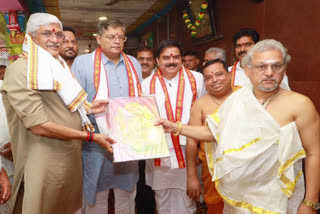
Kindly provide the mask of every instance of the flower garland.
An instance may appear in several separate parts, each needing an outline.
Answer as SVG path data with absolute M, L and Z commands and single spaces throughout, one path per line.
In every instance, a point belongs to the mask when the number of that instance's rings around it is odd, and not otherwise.
M 191 36 L 194 37 L 197 35 L 197 29 L 200 25 L 204 17 L 206 10 L 208 6 L 208 0 L 203 0 L 202 5 L 201 3 L 200 11 L 194 24 L 192 23 L 186 10 L 183 11 L 183 17 L 184 21 L 187 26 L 191 31 Z

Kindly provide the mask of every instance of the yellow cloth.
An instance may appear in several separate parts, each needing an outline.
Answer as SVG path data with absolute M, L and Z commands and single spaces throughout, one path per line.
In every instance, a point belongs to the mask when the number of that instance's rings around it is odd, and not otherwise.
M 251 85 L 235 92 L 222 104 L 216 114 L 209 115 L 207 118 L 207 123 L 217 142 L 211 152 L 207 150 L 207 158 L 213 166 L 209 166 L 212 170 L 213 181 L 215 181 L 217 190 L 227 203 L 235 208 L 238 212 L 245 213 L 296 213 L 304 195 L 304 184 L 302 172 L 302 160 L 305 156 L 305 154 L 295 123 L 291 123 L 281 128 L 279 125 L 257 100 L 253 94 Z

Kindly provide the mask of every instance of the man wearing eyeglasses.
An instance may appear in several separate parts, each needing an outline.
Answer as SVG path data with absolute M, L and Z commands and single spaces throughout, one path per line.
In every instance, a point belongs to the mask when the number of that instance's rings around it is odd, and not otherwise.
M 249 79 L 246 75 L 243 67 L 241 63 L 241 61 L 243 58 L 252 47 L 259 41 L 260 37 L 257 31 L 253 29 L 249 28 L 244 28 L 239 31 L 235 34 L 233 38 L 234 48 L 234 54 L 236 58 L 236 62 L 231 66 L 227 69 L 232 73 L 232 86 L 245 86 L 250 84 L 250 80 Z M 288 76 L 287 78 L 286 74 L 281 84 L 287 89 L 289 89 Z
M 263 40 L 255 45 L 241 61 L 250 80 L 251 84 L 236 91 L 226 99 L 217 112 L 207 116 L 207 126 L 181 126 L 168 121 L 160 120 L 157 124 L 162 124 L 167 132 L 176 132 L 182 135 L 207 142 L 214 141 L 206 145 L 206 154 L 212 169 L 212 176 L 218 191 L 224 200 L 224 213 L 270 213 L 303 214 L 315 214 L 320 208 L 319 198 L 320 186 L 320 132 L 320 121 L 319 114 L 310 99 L 304 95 L 282 88 L 280 83 L 286 72 L 287 66 L 291 58 L 286 49 L 281 43 L 275 40 Z M 305 171 L 302 170 L 303 158 Z
M 107 100 L 111 98 L 135 96 L 141 95 L 140 81 L 142 77 L 140 63 L 133 57 L 123 53 L 124 44 L 127 38 L 125 35 L 125 26 L 120 20 L 110 18 L 99 23 L 96 39 L 100 46 L 92 53 L 83 55 L 76 58 L 72 66 L 72 70 L 82 86 L 88 94 L 88 100 Z M 113 156 L 107 153 L 103 148 L 98 145 L 84 141 L 82 150 L 84 181 L 84 192 L 86 204 L 86 214 L 108 213 L 108 200 L 109 190 L 113 188 L 115 200 L 115 213 L 124 214 L 133 214 L 135 209 L 136 184 L 138 180 L 138 161 L 133 161 L 113 164 Z M 102 114 L 95 117 L 89 117 L 97 132 L 107 133 L 106 114 Z
M 72 28 L 67 27 L 63 27 L 63 32 L 64 38 L 62 41 L 62 43 L 60 49 L 60 55 L 65 61 L 69 67 L 70 69 L 74 61 L 78 54 L 78 45 L 75 32 Z
M 25 40 L 23 46 L 23 52 L 16 61 L 10 64 L 7 69 L 2 87 L 2 98 L 6 110 L 15 169 L 12 197 L 8 213 L 43 214 L 72 214 L 82 206 L 82 176 L 81 141 L 88 138 L 112 152 L 110 145 L 113 141 L 103 134 L 94 134 L 86 114 L 91 110 L 93 114 L 101 112 L 93 109 L 86 99 L 87 95 L 82 89 L 79 83 L 74 78 L 65 62 L 59 55 L 60 46 L 63 39 L 62 24 L 56 16 L 44 13 L 36 13 L 31 15 L 27 23 Z M 86 132 L 81 130 L 86 127 Z

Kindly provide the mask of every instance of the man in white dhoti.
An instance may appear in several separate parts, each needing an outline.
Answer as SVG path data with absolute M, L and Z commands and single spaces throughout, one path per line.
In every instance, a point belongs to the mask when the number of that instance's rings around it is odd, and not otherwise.
M 283 89 L 279 85 L 285 74 L 290 57 L 282 44 L 274 40 L 265 40 L 256 44 L 242 60 L 245 70 L 252 84 L 233 93 L 222 105 L 216 113 L 207 117 L 208 127 L 193 127 L 183 125 L 180 129 L 179 125 L 161 119 L 157 124 L 163 124 L 167 132 L 180 132 L 180 134 L 206 141 L 216 140 L 217 142 L 211 152 L 207 150 L 207 158 L 213 163 L 212 174 L 218 191 L 225 201 L 225 213 L 296 213 L 300 214 L 315 213 L 319 209 L 320 169 L 320 122 L 319 115 L 309 98 L 297 93 Z M 306 188 L 305 190 L 302 168 L 302 161 L 305 157 L 305 174 Z
M 180 43 L 173 40 L 167 40 L 161 42 L 157 51 L 157 62 L 160 68 L 151 76 L 150 76 L 142 82 L 142 90 L 144 95 L 155 94 L 158 108 L 161 117 L 182 124 L 188 124 L 191 106 L 196 99 L 204 94 L 204 82 L 202 74 L 189 70 L 182 66 L 182 57 L 183 51 Z M 186 194 L 186 183 L 187 177 L 185 165 L 185 154 L 186 138 L 182 136 L 178 136 L 174 134 L 165 134 L 168 144 L 171 157 L 163 159 L 147 160 L 146 165 L 146 184 L 152 187 L 155 192 L 155 197 L 158 214 L 166 213 L 167 214 L 175 213 L 184 214 L 194 213 L 196 209 L 195 205 Z

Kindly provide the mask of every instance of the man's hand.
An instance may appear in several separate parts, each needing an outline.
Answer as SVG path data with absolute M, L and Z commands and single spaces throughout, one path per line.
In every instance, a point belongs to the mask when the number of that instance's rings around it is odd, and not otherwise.
M 199 200 L 201 193 L 201 189 L 200 182 L 197 176 L 191 176 L 187 178 L 187 194 L 189 197 L 191 199 L 195 201 L 199 201 Z
M 98 144 L 104 148 L 109 152 L 112 154 L 113 152 L 111 144 L 114 144 L 115 142 L 114 140 L 103 134 L 94 134 L 94 141 Z
M 156 126 L 162 125 L 164 129 L 165 132 L 168 133 L 177 133 L 179 130 L 179 125 L 168 120 L 164 119 L 161 119 L 155 122 L 157 123 L 153 124 Z
M 0 149 L 0 155 L 7 159 L 11 161 L 13 161 L 12 151 L 11 147 L 11 143 L 9 142 L 6 144 L 1 148 Z
M 104 100 L 97 100 L 93 102 L 92 103 L 92 108 L 90 109 L 91 113 L 92 114 L 96 114 L 105 112 L 107 108 L 108 101 Z
M 11 194 L 11 185 L 9 181 L 9 179 L 6 172 L 4 168 L 2 168 L 0 175 L 0 183 L 1 189 L 0 200 L 0 204 L 3 204 L 10 198 Z
M 302 203 L 298 209 L 298 210 L 297 214 L 317 214 L 317 211 L 310 207 L 309 207 L 303 203 Z

